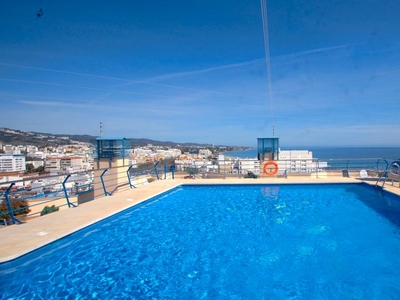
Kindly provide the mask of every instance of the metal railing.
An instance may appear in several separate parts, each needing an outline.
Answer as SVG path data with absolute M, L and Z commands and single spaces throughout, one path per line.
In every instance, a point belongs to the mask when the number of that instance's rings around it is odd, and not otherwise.
M 334 176 L 343 176 L 343 170 L 350 176 L 357 177 L 362 170 L 367 170 L 371 177 L 378 177 L 384 172 L 387 167 L 394 159 L 372 158 L 354 159 L 331 159 L 321 160 L 317 159 L 303 160 L 285 160 L 277 161 L 279 167 L 278 172 L 273 176 L 278 177 L 298 176 L 314 174 L 318 177 L 319 175 L 326 174 Z M 197 165 L 191 164 L 178 166 L 179 169 L 194 177 L 203 178 L 219 178 L 236 177 L 240 178 L 245 176 L 249 171 L 261 177 L 269 177 L 269 174 L 264 174 L 262 168 L 256 159 L 252 160 L 246 159 L 245 163 L 239 164 L 234 160 L 219 161 L 219 165 Z
M 39 176 L 35 177 L 25 178 L 18 180 L 0 183 L 0 225 L 17 224 L 21 224 L 30 219 L 34 218 L 63 209 L 72 208 L 89 201 L 95 200 L 97 198 L 111 195 L 119 190 L 136 188 L 138 186 L 152 181 L 172 178 L 174 178 L 175 165 L 157 164 L 144 168 L 134 168 L 134 166 L 129 166 L 110 168 L 64 175 Z
M 110 196 L 119 190 L 128 189 L 133 189 L 140 185 L 153 181 L 174 178 L 175 166 L 159 163 L 141 168 L 129 166 L 101 169 L 97 170 L 63 175 L 40 176 L 0 183 L 0 224 L 20 224 L 27 220 L 62 209 L 72 208 L 100 197 Z M 293 169 L 294 162 L 288 161 L 284 164 L 285 168 L 278 169 L 277 177 L 285 177 L 315 174 L 317 178 L 322 172 L 342 176 L 342 170 L 358 174 L 361 170 L 367 170 L 371 175 L 372 179 L 376 180 L 380 177 L 386 180 L 399 181 L 399 175 L 386 178 L 383 175 L 389 166 L 399 168 L 399 161 L 392 159 L 380 159 L 349 159 L 313 160 L 300 165 L 300 169 Z M 226 161 L 223 166 L 214 166 L 211 171 L 205 164 L 200 167 L 193 165 L 180 169 L 187 174 L 190 170 L 193 176 L 183 176 L 191 178 L 226 178 L 233 177 L 244 178 L 248 172 L 267 177 L 265 174 L 260 174 L 260 168 L 257 169 L 257 160 L 246 163 L 256 167 L 241 166 L 243 168 L 235 167 L 231 162 Z

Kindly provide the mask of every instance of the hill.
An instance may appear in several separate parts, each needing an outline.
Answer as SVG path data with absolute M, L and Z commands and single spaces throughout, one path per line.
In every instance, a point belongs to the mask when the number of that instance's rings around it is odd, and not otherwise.
M 79 143 L 86 143 L 95 144 L 96 136 L 86 135 L 58 134 L 32 132 L 28 132 L 19 130 L 0 127 L 0 143 L 14 145 L 31 145 L 41 147 L 49 146 L 68 145 Z M 185 143 L 177 143 L 169 141 L 160 141 L 143 138 L 127 138 L 131 143 L 133 147 L 138 146 L 142 146 L 150 144 L 158 146 L 167 146 L 171 147 L 180 145 L 181 146 L 209 146 L 209 144 Z

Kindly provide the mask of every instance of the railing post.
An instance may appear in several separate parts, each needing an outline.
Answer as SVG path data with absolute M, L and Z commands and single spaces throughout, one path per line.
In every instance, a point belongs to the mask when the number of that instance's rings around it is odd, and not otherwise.
M 164 180 L 166 180 L 167 176 L 167 167 L 165 162 L 164 164 Z
M 67 181 L 71 176 L 69 173 L 69 176 L 68 174 L 62 183 L 62 185 L 65 197 L 69 208 L 70 208 L 72 204 L 73 207 L 76 207 L 76 205 L 70 202 L 69 199 L 68 192 L 67 192 L 65 184 Z
M 158 173 L 157 167 L 159 163 L 158 161 L 157 161 L 154 166 L 154 171 L 156 175 L 158 181 L 159 180 L 160 180 Z
M 198 170 L 196 164 L 194 160 L 193 163 L 193 179 L 196 179 L 197 171 Z
M 174 175 L 175 165 L 171 165 L 170 169 L 172 174 L 172 179 L 174 179 Z
M 22 222 L 18 219 L 14 217 L 14 213 L 12 207 L 9 197 L 9 193 L 11 189 L 15 184 L 14 182 L 12 183 L 11 183 L 4 194 L 6 201 L 10 217 L 13 224 L 16 224 L 16 222 L 20 224 L 22 224 Z
M 104 177 L 103 179 L 104 174 L 108 171 L 108 168 L 104 170 L 100 176 L 100 178 L 102 185 L 105 197 L 106 196 L 111 196 L 111 195 L 108 191 L 107 193 L 106 187 L 104 181 Z
M 224 175 L 223 179 L 226 179 L 226 163 L 225 158 L 223 162 L 224 162 L 223 166 L 224 164 Z
M 131 189 L 134 188 L 136 188 L 136 186 L 132 184 L 130 174 L 130 169 L 134 166 L 132 165 L 127 169 L 126 173 L 127 171 L 127 174 L 129 185 Z

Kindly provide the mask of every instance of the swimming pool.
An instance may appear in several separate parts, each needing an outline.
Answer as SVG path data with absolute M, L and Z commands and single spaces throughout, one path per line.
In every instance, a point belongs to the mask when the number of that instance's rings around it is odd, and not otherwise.
M 13 261 L 0 265 L 1 299 L 49 299 L 53 298 L 100 299 L 395 299 L 400 297 L 400 200 L 396 195 L 378 192 L 366 184 L 315 184 L 294 185 L 216 185 L 179 187 Z

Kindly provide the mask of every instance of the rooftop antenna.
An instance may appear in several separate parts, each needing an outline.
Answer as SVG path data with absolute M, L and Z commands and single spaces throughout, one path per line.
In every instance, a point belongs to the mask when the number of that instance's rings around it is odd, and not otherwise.
M 101 121 L 100 123 L 100 137 L 104 136 L 103 135 L 103 126 Z
M 273 137 L 275 134 L 274 118 L 273 107 L 272 88 L 271 67 L 270 59 L 269 44 L 268 23 L 268 21 L 267 0 L 260 0 L 261 2 L 262 19 L 263 29 L 264 43 L 264 47 L 266 59 L 267 74 L 268 80 L 268 89 L 270 108 L 270 113 L 273 126 L 272 127 L 272 131 Z

